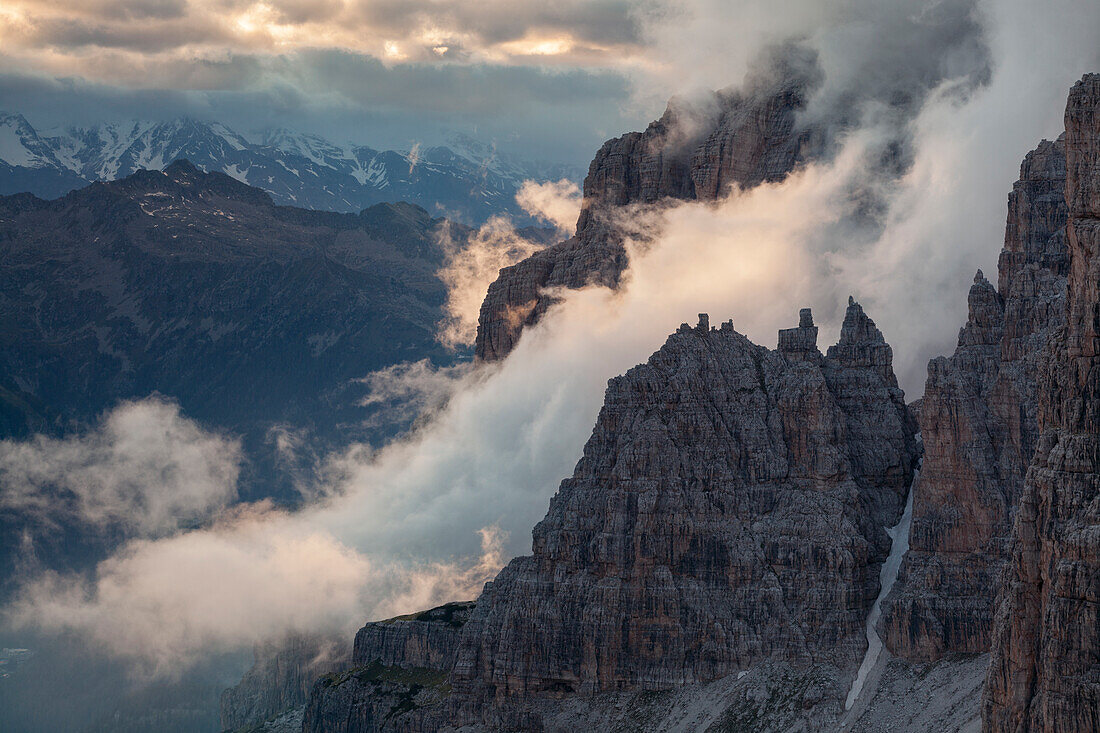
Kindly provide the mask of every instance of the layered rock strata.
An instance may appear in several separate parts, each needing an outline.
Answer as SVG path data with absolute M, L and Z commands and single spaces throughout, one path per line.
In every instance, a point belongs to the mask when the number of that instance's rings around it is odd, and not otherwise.
M 683 325 L 649 361 L 610 381 L 601 413 L 573 476 L 564 481 L 534 533 L 533 555 L 514 559 L 486 588 L 457 634 L 457 648 L 449 664 L 454 635 L 437 628 L 370 624 L 356 638 L 355 663 L 444 672 L 453 691 L 443 699 L 422 683 L 408 712 L 379 721 L 378 711 L 397 709 L 370 671 L 365 680 L 319 683 L 306 713 L 307 730 L 427 729 L 442 720 L 530 728 L 543 725 L 535 701 L 619 690 L 662 690 L 718 679 L 768 660 L 805 669 L 809 664 L 853 671 L 864 651 L 863 625 L 878 591 L 878 567 L 890 549 L 883 527 L 893 525 L 902 511 L 917 452 L 914 426 L 891 368 L 891 349 L 857 302 L 850 302 L 839 342 L 822 355 L 810 312 L 802 312 L 799 327 L 783 332 L 779 350 L 754 345 L 727 322 L 716 330 L 702 315 L 698 326 Z M 353 708 L 372 711 L 368 727 L 332 727 L 323 711 L 346 709 L 346 696 L 360 700 Z
M 1086 733 L 1100 730 L 1100 253 L 1100 74 L 1086 76 L 1072 88 L 1065 113 L 1067 237 L 1069 260 L 1065 327 L 1056 335 L 1040 380 L 1039 421 L 1041 433 L 1027 476 L 1012 537 L 1012 557 L 998 603 L 991 658 L 983 700 L 983 729 L 991 733 L 1033 730 Z
M 682 326 L 649 361 L 609 383 L 603 409 L 573 477 L 563 482 L 546 517 L 534 530 L 533 556 L 515 559 L 485 590 L 462 637 L 455 672 L 456 685 L 469 681 L 490 687 L 494 696 L 555 695 L 637 687 L 659 689 L 723 676 L 772 655 L 799 660 L 857 661 L 863 650 L 862 624 L 878 589 L 877 570 L 890 545 L 882 528 L 897 521 L 916 451 L 911 424 L 890 365 L 890 348 L 857 303 L 851 302 L 839 342 L 825 357 L 816 349 L 816 328 L 808 311 L 802 313 L 799 328 L 783 332 L 778 352 L 754 345 L 727 323 L 718 329 Z
M 925 455 L 915 497 L 910 545 L 895 587 L 884 603 L 882 634 L 889 650 L 910 660 L 928 662 L 950 652 L 981 653 L 989 649 L 995 587 L 1009 555 L 1009 538 L 1025 475 L 1039 435 L 1037 419 L 1037 380 L 1052 334 L 1062 325 L 1067 255 L 1065 236 L 1066 206 L 1063 192 L 1066 174 L 1064 145 L 1045 140 L 1026 157 L 1009 199 L 1005 244 L 999 259 L 999 281 L 996 289 L 979 271 L 968 294 L 969 319 L 960 332 L 955 354 L 931 360 L 919 416 Z
M 411 615 L 365 625 L 355 636 L 351 667 L 322 677 L 314 685 L 304 712 L 303 731 L 310 733 L 392 730 L 434 731 L 453 716 L 444 705 L 450 698 L 451 687 L 447 680 L 454 665 L 461 631 L 468 621 L 474 606 L 474 602 L 456 602 Z
M 355 636 L 352 659 L 354 666 L 364 667 L 376 662 L 386 665 L 409 665 L 426 668 L 449 669 L 453 664 L 458 648 L 459 632 L 469 619 L 475 602 L 454 602 L 423 612 L 375 623 L 367 623 Z
M 780 61 L 775 69 L 748 82 L 745 91 L 724 90 L 703 106 L 675 100 L 644 132 L 633 132 L 606 142 L 597 153 L 585 178 L 583 204 L 574 236 L 501 271 L 482 304 L 475 348 L 477 356 L 488 361 L 505 357 L 515 345 L 523 328 L 536 322 L 556 300 L 551 291 L 558 288 L 577 289 L 591 284 L 616 287 L 628 261 L 624 243 L 632 206 L 658 205 L 668 200 L 716 200 L 734 187 L 751 188 L 763 182 L 780 180 L 822 146 L 820 130 L 798 127 L 796 119 L 819 80 L 817 69 Z

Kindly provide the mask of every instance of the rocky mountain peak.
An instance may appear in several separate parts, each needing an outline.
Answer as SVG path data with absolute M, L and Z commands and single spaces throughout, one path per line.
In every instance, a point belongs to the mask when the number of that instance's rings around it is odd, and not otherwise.
M 837 346 L 847 346 L 859 344 L 885 344 L 885 339 L 873 320 L 868 317 L 859 303 L 855 301 L 853 297 L 849 296 L 848 304 L 842 325 L 840 339 Z
M 882 378 L 896 388 L 897 384 L 892 371 L 892 350 L 873 320 L 867 316 L 861 305 L 850 296 L 838 343 L 828 349 L 827 357 L 837 363 L 849 366 L 871 368 L 877 371 Z
M 780 330 L 778 334 L 778 349 L 783 355 L 793 359 L 799 359 L 821 357 L 817 347 L 818 328 L 813 324 L 812 311 L 808 308 L 802 308 L 799 314 L 799 325 L 794 328 Z
M 815 59 L 789 60 L 790 50 L 750 76 L 741 90 L 723 90 L 702 101 L 672 100 L 663 115 L 641 132 L 632 132 L 606 142 L 595 155 L 584 182 L 584 197 L 574 236 L 502 271 L 490 288 L 481 309 L 475 352 L 480 359 L 497 360 L 510 352 L 525 327 L 537 322 L 555 300 L 547 291 L 559 288 L 578 288 L 593 284 L 616 287 L 628 263 L 616 211 L 630 205 L 660 206 L 664 202 L 679 200 L 717 200 L 736 187 L 750 188 L 766 181 L 779 181 L 801 163 L 821 153 L 821 131 L 796 123 L 814 86 L 820 81 Z
M 1061 137 L 1055 142 L 1044 140 L 1025 157 L 1008 200 L 1005 241 L 998 262 L 998 288 L 979 269 L 968 292 L 968 320 L 960 330 L 955 354 L 931 360 L 919 417 L 925 456 L 915 496 L 909 547 L 893 591 L 883 604 L 883 637 L 891 652 L 913 661 L 929 662 L 951 653 L 979 653 L 989 648 L 993 618 L 993 592 L 1009 557 L 1009 539 L 1028 464 L 1038 442 L 1039 379 L 1051 340 L 1064 321 L 1066 257 L 1065 153 Z
M 984 276 L 978 269 L 968 294 L 968 321 L 960 332 L 959 343 L 968 345 L 999 344 L 1003 334 L 1004 320 L 1004 304 L 995 287 Z
M 780 332 L 780 341 L 802 351 L 770 350 L 752 343 L 728 322 L 715 329 L 704 312 L 694 327 L 684 323 L 647 362 L 610 381 L 602 410 L 572 477 L 565 479 L 533 533 L 532 555 L 515 559 L 488 584 L 459 631 L 369 623 L 356 639 L 356 657 L 396 667 L 432 667 L 447 676 L 455 692 L 444 700 L 418 696 L 423 705 L 405 724 L 429 730 L 435 720 L 538 729 L 541 700 L 619 690 L 662 690 L 734 674 L 766 659 L 797 666 L 811 662 L 853 670 L 863 653 L 865 616 L 878 591 L 878 570 L 890 546 L 884 530 L 900 516 L 916 455 L 912 425 L 890 368 L 820 355 L 810 309 L 802 310 L 798 327 Z M 307 711 L 306 730 L 333 730 L 326 709 L 385 710 L 390 698 L 349 685 L 317 685 Z M 870 343 L 881 336 L 854 301 L 847 344 Z M 441 663 L 428 659 L 426 633 L 438 634 Z
M 184 158 L 180 158 L 166 166 L 163 170 L 164 174 L 178 183 L 189 183 L 202 176 L 202 172 L 188 160 Z
M 1027 730 L 1100 732 L 1100 658 L 1100 630 L 1096 610 L 1100 605 L 1100 479 L 1096 456 L 1100 454 L 1100 355 L 1096 314 L 1100 311 L 1100 109 L 1100 74 L 1089 74 L 1071 88 L 1065 115 L 1065 201 L 1068 211 L 1066 228 L 1069 262 L 1066 292 L 1066 327 L 1055 334 L 1039 382 L 1039 421 L 1042 431 L 1028 469 L 1013 530 L 1011 554 L 998 603 L 992 641 L 992 653 L 983 700 L 983 730 L 992 733 Z

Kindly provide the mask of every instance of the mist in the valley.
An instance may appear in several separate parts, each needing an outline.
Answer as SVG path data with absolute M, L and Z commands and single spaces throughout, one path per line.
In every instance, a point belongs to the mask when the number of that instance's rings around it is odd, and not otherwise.
M 265 504 L 232 505 L 237 455 L 223 436 L 202 436 L 184 415 L 143 405 L 125 405 L 97 431 L 61 442 L 0 443 L 0 474 L 19 486 L 12 496 L 31 502 L 35 485 L 60 484 L 74 465 L 98 479 L 93 492 L 71 489 L 65 512 L 96 508 L 100 517 L 112 517 L 119 502 L 150 509 L 131 530 L 116 552 L 87 575 L 30 569 L 4 616 L 10 634 L 63 634 L 84 653 L 126 668 L 131 684 L 177 678 L 215 658 L 298 630 L 350 634 L 365 621 L 472 597 L 509 557 L 530 551 L 530 534 L 561 479 L 570 474 L 597 415 L 607 380 L 646 359 L 680 323 L 708 311 L 713 322 L 729 318 L 755 342 L 774 347 L 776 329 L 796 325 L 799 307 L 813 307 L 823 349 L 835 341 L 848 295 L 853 294 L 886 335 L 908 400 L 921 395 L 927 359 L 950 350 L 965 318 L 967 286 L 979 266 L 992 273 L 1003 240 L 1006 200 L 1021 159 L 1041 138 L 1058 136 L 1066 91 L 1082 72 L 1100 68 L 1100 7 L 1088 2 L 858 2 L 726 3 L 696 0 L 679 13 L 651 16 L 652 65 L 638 71 L 638 87 L 666 90 L 678 83 L 690 99 L 754 73 L 779 44 L 813 63 L 820 83 L 802 120 L 829 129 L 827 154 L 780 182 L 737 193 L 715 204 L 687 203 L 656 212 L 622 211 L 630 227 L 659 234 L 628 245 L 632 262 L 619 291 L 596 288 L 560 293 L 562 299 L 503 362 L 441 372 L 426 364 L 404 366 L 366 377 L 374 400 L 421 413 L 413 431 L 383 448 L 355 444 L 322 460 L 301 508 L 292 511 Z M 188 435 L 182 446 L 211 461 L 200 477 L 225 479 L 222 487 L 185 492 L 187 521 L 161 517 L 180 475 L 170 481 L 109 478 L 135 465 L 112 447 L 111 424 L 139 418 L 157 422 L 159 433 Z M 469 341 L 481 292 L 497 266 L 524 252 L 500 221 L 451 260 L 453 293 L 444 339 Z M 527 189 L 533 206 L 555 222 L 574 215 L 579 204 L 569 189 Z M 164 455 L 165 466 L 188 461 Z M 58 447 L 73 460 L 56 460 Z

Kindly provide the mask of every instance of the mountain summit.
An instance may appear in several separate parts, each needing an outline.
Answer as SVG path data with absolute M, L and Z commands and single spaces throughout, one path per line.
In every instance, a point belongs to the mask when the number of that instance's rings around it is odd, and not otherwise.
M 22 115 L 0 113 L 0 195 L 27 192 L 51 199 L 92 182 L 120 179 L 142 169 L 159 170 L 172 161 L 185 157 L 203 171 L 223 173 L 268 192 L 276 203 L 314 209 L 353 213 L 380 202 L 409 201 L 437 215 L 470 224 L 481 223 L 494 214 L 507 213 L 519 224 L 533 223 L 514 199 L 524 180 L 580 179 L 580 172 L 567 166 L 535 163 L 497 152 L 493 146 L 456 134 L 443 146 L 416 148 L 409 152 L 381 151 L 365 146 L 339 145 L 320 137 L 282 129 L 268 131 L 255 142 L 224 125 L 185 118 L 166 122 L 132 121 L 47 133 L 36 130 Z

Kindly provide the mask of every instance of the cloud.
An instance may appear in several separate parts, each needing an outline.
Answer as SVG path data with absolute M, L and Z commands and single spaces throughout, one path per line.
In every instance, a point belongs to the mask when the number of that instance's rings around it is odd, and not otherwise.
M 529 180 L 524 182 L 516 196 L 516 201 L 524 211 L 539 220 L 553 225 L 561 232 L 568 234 L 574 232 L 581 206 L 581 191 L 576 183 L 563 179 L 558 181 L 537 182 Z
M 878 0 L 849 0 L 845 2 L 819 2 L 815 0 L 741 0 L 731 3 L 720 0 L 694 0 L 651 7 L 641 15 L 642 35 L 648 50 L 647 63 L 641 71 L 651 91 L 664 95 L 722 88 L 750 73 L 765 49 L 797 39 L 817 51 L 831 93 L 838 97 L 881 98 L 885 95 L 910 96 L 919 103 L 922 93 L 942 79 L 983 75 L 987 60 L 979 0 L 919 0 L 915 2 L 882 2 Z
M 551 57 L 559 63 L 582 66 L 599 60 L 607 64 L 636 52 L 640 31 L 636 16 L 641 5 L 620 0 L 566 0 L 553 4 L 494 0 L 471 4 L 460 0 L 416 0 L 397 2 L 389 0 L 264 0 L 224 2 L 216 0 L 94 0 L 88 3 L 66 0 L 45 4 L 31 0 L 9 0 L 4 9 L 5 29 L 0 36 L 14 52 L 31 59 L 64 58 L 74 65 L 104 50 L 115 49 L 150 55 L 181 55 L 186 59 L 198 55 L 251 52 L 285 53 L 310 48 L 335 49 L 368 54 L 380 59 L 439 61 L 438 47 L 461 49 L 461 58 L 477 62 L 522 63 L 531 56 Z
M 80 75 L 64 63 L 55 68 L 28 64 L 0 50 L 0 96 L 10 111 L 22 112 L 37 129 L 138 118 L 165 121 L 183 116 L 222 123 L 246 133 L 281 126 L 381 149 L 407 149 L 416 141 L 440 145 L 457 130 L 528 160 L 547 160 L 586 164 L 592 152 L 608 135 L 643 121 L 644 115 L 628 119 L 623 114 L 629 94 L 625 76 L 605 69 L 548 69 L 537 66 L 464 65 L 408 63 L 388 66 L 375 57 L 346 51 L 313 49 L 272 55 L 244 53 L 189 59 L 138 57 L 115 51 L 86 59 Z
M 429 419 L 445 406 L 450 397 L 462 383 L 462 379 L 474 366 L 468 362 L 449 367 L 437 367 L 428 360 L 424 359 L 416 362 L 396 364 L 376 371 L 359 380 L 367 386 L 368 394 L 359 401 L 361 406 L 378 408 L 371 420 L 376 424 L 384 423 L 395 425 L 409 424 L 418 419 L 422 423 Z
M 47 572 L 25 586 L 18 601 L 6 610 L 6 622 L 13 627 L 78 632 L 83 642 L 130 660 L 138 676 L 176 677 L 209 654 L 283 638 L 288 634 L 317 632 L 351 634 L 364 617 L 383 618 L 411 608 L 425 608 L 442 598 L 471 598 L 501 565 L 501 531 L 493 526 L 480 529 L 482 555 L 462 567 L 446 562 L 379 561 L 367 557 L 291 514 L 256 505 L 236 509 L 212 528 L 188 532 L 154 541 L 134 540 L 98 566 L 93 579 Z
M 491 218 L 472 235 L 461 241 L 455 240 L 447 228 L 441 231 L 441 242 L 447 261 L 437 274 L 447 287 L 448 293 L 444 309 L 446 315 L 439 327 L 438 341 L 450 348 L 472 345 L 475 339 L 480 308 L 488 287 L 497 277 L 501 269 L 519 262 L 545 246 L 545 242 L 525 235 L 516 229 L 505 215 Z M 553 225 L 564 234 L 573 232 L 579 214 L 581 199 L 579 186 L 565 179 L 554 182 L 525 181 L 515 196 L 520 207 L 534 218 Z
M 236 500 L 236 483 L 242 458 L 239 441 L 203 430 L 197 423 L 181 416 L 178 405 L 158 397 L 136 402 L 125 402 L 105 417 L 97 429 L 66 439 L 38 436 L 29 442 L 0 441 L 0 508 L 17 511 L 46 524 L 70 519 L 99 527 L 110 527 L 145 536 L 157 536 L 210 517 Z
M 605 136 L 648 119 L 652 110 L 636 110 L 626 117 L 627 82 L 621 68 L 642 58 L 640 12 L 653 3 L 618 0 L 568 0 L 558 3 L 444 0 L 110 0 L 9 1 L 0 6 L 0 87 L 23 85 L 22 94 L 2 97 L 38 127 L 68 126 L 79 121 L 117 121 L 118 116 L 148 118 L 183 114 L 245 128 L 288 127 L 377 147 L 405 148 L 416 138 L 435 144 L 455 129 L 495 141 L 500 149 L 523 153 L 526 158 L 582 164 Z M 70 87 L 60 99 L 50 99 L 50 85 Z
M 452 348 L 473 344 L 476 334 L 479 310 L 489 284 L 496 279 L 501 269 L 522 260 L 546 245 L 542 242 L 525 237 L 514 228 L 510 220 L 504 216 L 494 216 L 466 239 L 457 242 L 444 228 L 440 239 L 447 260 L 437 275 L 447 287 L 447 297 L 444 307 L 445 317 L 440 323 L 437 339 L 445 346 Z

